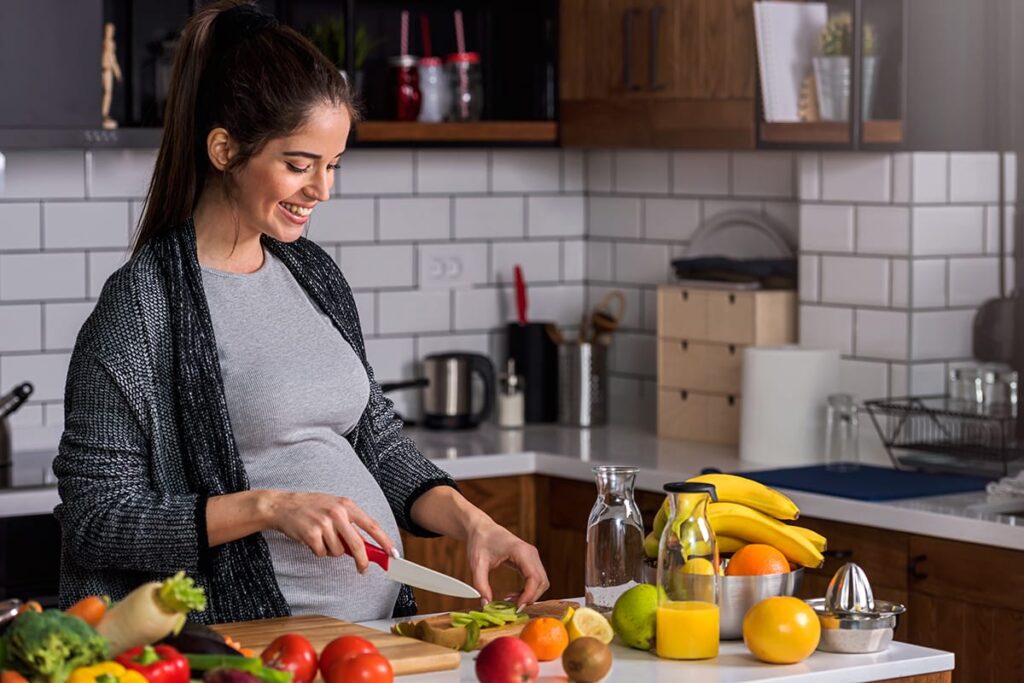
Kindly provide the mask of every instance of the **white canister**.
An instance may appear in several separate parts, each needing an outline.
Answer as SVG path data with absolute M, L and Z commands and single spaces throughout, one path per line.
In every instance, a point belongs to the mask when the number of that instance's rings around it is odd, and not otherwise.
M 421 106 L 418 118 L 419 122 L 442 122 L 448 110 L 450 101 L 450 93 L 441 60 L 436 57 L 424 57 L 419 60 L 418 70 L 419 74 L 419 86 L 421 93 Z
M 744 353 L 741 394 L 743 398 L 740 435 L 740 459 L 746 462 L 775 466 L 819 463 L 824 461 L 824 441 L 825 411 L 828 396 L 839 391 L 839 352 L 835 350 L 808 349 L 795 346 L 747 347 Z

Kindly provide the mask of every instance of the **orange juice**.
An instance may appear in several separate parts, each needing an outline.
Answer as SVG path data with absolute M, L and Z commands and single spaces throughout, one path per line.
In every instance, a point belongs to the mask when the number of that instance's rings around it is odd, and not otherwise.
M 719 648 L 719 607 L 712 603 L 700 601 L 667 601 L 658 606 L 656 616 L 656 653 L 658 657 L 672 659 L 704 659 L 717 657 Z

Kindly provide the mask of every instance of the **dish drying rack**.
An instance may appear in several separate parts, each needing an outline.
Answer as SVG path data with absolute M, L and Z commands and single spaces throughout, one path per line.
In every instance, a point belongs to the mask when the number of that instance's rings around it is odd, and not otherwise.
M 997 477 L 1015 474 L 1024 468 L 1024 444 L 1016 439 L 1016 406 L 1005 405 L 983 406 L 942 395 L 868 400 L 863 403 L 896 468 Z

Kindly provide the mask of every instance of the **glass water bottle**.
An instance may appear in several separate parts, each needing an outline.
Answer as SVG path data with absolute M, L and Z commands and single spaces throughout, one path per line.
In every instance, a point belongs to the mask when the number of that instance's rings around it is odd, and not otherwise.
M 586 605 L 606 613 L 611 611 L 618 597 L 627 590 L 643 581 L 643 524 L 641 515 L 634 499 L 634 486 L 638 468 L 622 466 L 598 466 L 593 469 L 599 494 L 588 519 L 585 576 Z
M 705 659 L 717 656 L 719 645 L 719 556 L 715 534 L 707 518 L 707 505 L 717 499 L 714 485 L 682 482 L 666 484 L 664 490 L 669 494 L 670 506 L 669 519 L 660 538 L 657 569 L 658 601 L 655 649 L 658 657 L 673 659 Z

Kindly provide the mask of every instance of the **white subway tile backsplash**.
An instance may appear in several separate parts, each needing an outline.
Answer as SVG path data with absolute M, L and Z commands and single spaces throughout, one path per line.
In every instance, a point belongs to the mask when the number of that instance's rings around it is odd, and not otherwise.
M 859 206 L 857 210 L 857 251 L 861 253 L 878 254 L 905 255 L 910 251 L 910 210 L 906 207 Z
M 762 203 L 756 200 L 740 199 L 706 200 L 702 200 L 702 223 L 718 217 L 724 214 L 738 212 L 761 215 L 762 211 Z
M 871 202 L 882 202 L 887 203 L 891 201 L 891 156 L 887 154 L 865 153 L 837 153 L 823 153 L 822 164 L 822 199 L 832 201 Z
M 524 241 L 522 242 L 497 242 L 492 244 L 492 282 L 505 284 L 513 282 L 515 265 L 520 265 L 527 283 L 548 282 L 556 282 L 560 280 L 561 261 L 558 242 Z
M 894 153 L 892 158 L 893 170 L 893 191 L 892 202 L 899 204 L 906 204 L 912 201 L 912 179 L 913 157 L 911 153 Z
M 891 306 L 895 308 L 905 308 L 909 307 L 910 301 L 910 264 L 909 260 L 895 259 L 891 261 L 891 275 L 892 281 Z
M 917 204 L 928 203 L 946 203 L 949 199 L 949 154 L 944 152 L 917 152 L 912 154 L 912 201 Z
M 336 172 L 340 195 L 367 195 L 410 194 L 413 190 L 413 154 L 411 150 L 369 150 L 353 149 L 345 153 Z
M 1016 265 L 1014 257 L 1009 256 L 1004 258 L 1004 270 L 1005 274 L 1004 291 L 1001 293 L 1005 296 L 1009 296 L 1016 288 L 1014 283 L 1016 282 L 1015 275 Z
M 1015 250 L 1015 226 L 1016 214 L 1015 209 L 1011 206 L 1004 207 L 1003 216 L 1004 220 L 1003 227 L 1004 243 L 1000 245 L 999 237 L 1000 219 L 999 206 L 988 206 L 985 211 L 985 254 L 999 254 L 1001 248 L 1008 254 L 1013 254 Z
M 851 359 L 840 359 L 840 388 L 842 392 L 851 394 L 861 401 L 888 397 L 888 364 L 883 362 L 876 362 Z
M 946 206 L 944 207 L 918 207 L 913 209 L 912 226 L 912 247 L 914 255 L 974 255 L 983 253 L 984 227 L 984 208 L 980 206 Z
M 1017 196 L 1017 154 L 1014 152 L 1004 152 L 1002 156 L 1004 172 L 1004 201 L 1011 204 L 1016 202 Z
M 74 253 L 0 254 L 0 301 L 67 299 L 84 298 L 86 288 L 85 253 Z
M 86 190 L 88 198 L 144 198 L 147 194 L 157 156 L 157 149 L 94 149 L 85 152 L 85 161 L 88 169 L 87 176 L 89 185 Z
M 585 294 L 584 285 L 549 285 L 530 288 L 529 319 L 536 321 L 546 320 L 554 322 L 563 327 L 577 326 L 580 320 Z M 512 291 L 508 289 L 509 299 L 509 310 L 514 311 L 511 302 Z
M 354 292 L 353 296 L 356 306 L 362 331 L 364 336 L 372 336 L 377 334 L 376 323 L 376 304 L 375 306 L 376 294 L 373 292 Z
M 352 289 L 366 289 L 384 287 L 412 287 L 415 283 L 414 258 L 414 248 L 410 245 L 387 245 L 359 246 L 354 245 L 340 247 L 340 266 Z
M 853 352 L 853 310 L 848 308 L 836 308 L 821 306 L 801 305 L 799 309 L 799 342 L 802 347 L 813 349 L 835 349 L 845 356 Z
M 700 213 L 701 209 L 699 200 L 683 199 L 648 198 L 644 200 L 644 236 L 648 239 L 683 241 L 689 240 L 700 224 Z
M 824 256 L 821 265 L 821 302 L 882 306 L 887 306 L 889 299 L 889 264 L 886 259 L 849 257 L 838 257 Z
M 797 195 L 800 200 L 807 201 L 821 200 L 820 154 L 815 152 L 806 152 L 797 155 Z
M 653 378 L 657 375 L 657 340 L 655 335 L 624 332 L 620 332 L 615 335 L 611 348 L 612 354 L 610 371 Z
M 641 329 L 652 333 L 656 332 L 657 326 L 657 289 L 646 289 L 642 291 L 643 309 L 643 316 L 641 322 Z
M 472 330 L 487 330 L 505 326 L 506 322 L 515 319 L 515 310 L 510 301 L 511 289 L 495 288 L 455 290 L 454 317 L 455 330 L 461 331 Z M 528 316 L 533 317 L 533 301 L 536 297 L 533 287 L 528 292 Z
M 917 312 L 911 314 L 912 324 L 912 343 L 911 352 L 913 360 L 965 359 L 971 357 L 972 327 L 975 309 Z
M 560 188 L 560 167 L 559 152 L 555 150 L 494 150 L 492 154 L 491 192 L 558 192 Z
M 674 152 L 672 156 L 673 194 L 700 195 L 730 195 L 730 159 L 728 153 L 712 152 Z
M 991 298 L 999 296 L 999 260 L 997 256 L 977 258 L 953 258 L 949 260 L 949 306 L 976 306 Z
M 423 288 L 462 288 L 486 284 L 489 280 L 488 261 L 488 245 L 483 243 L 446 242 L 444 243 L 418 244 L 418 287 Z
M 587 274 L 588 280 L 600 282 L 607 282 L 614 281 L 613 258 L 613 243 L 588 239 L 586 244 Z
M 1000 190 L 999 165 L 1001 156 L 996 152 L 952 152 L 950 156 L 950 201 L 954 203 L 969 202 L 993 202 L 999 200 Z
M 4 182 L 0 187 L 0 199 L 20 199 L 39 200 L 60 198 L 81 199 L 85 197 L 85 159 L 83 150 L 14 150 L 3 152 L 6 159 L 5 165 Z
M 446 290 L 422 290 L 418 291 L 382 291 L 377 294 L 379 315 L 378 326 L 379 334 L 393 334 L 448 331 L 451 327 L 450 304 L 450 293 Z
M 375 237 L 375 200 L 371 198 L 334 198 L 318 205 L 312 214 L 308 229 L 308 237 L 320 244 L 352 242 L 373 242 Z
M 457 239 L 470 238 L 484 238 L 523 237 L 525 233 L 524 201 L 522 197 L 455 197 L 455 235 Z
M 883 311 L 862 309 L 857 311 L 855 317 L 855 341 L 854 354 L 859 357 L 874 358 L 893 360 L 906 360 L 908 355 L 909 321 L 909 314 L 905 312 Z
M 581 196 L 532 196 L 527 199 L 527 235 L 531 237 L 542 237 L 563 236 L 582 237 L 585 233 L 585 199 Z
M 585 190 L 585 175 L 584 150 L 570 149 L 568 150 L 562 150 L 562 191 L 567 192 L 581 192 Z
M 97 298 L 100 294 L 105 283 L 111 275 L 127 262 L 129 254 L 122 251 L 101 251 L 87 253 L 88 277 L 88 288 L 87 295 L 91 298 Z
M 889 397 L 904 397 L 910 395 L 909 386 L 909 374 L 910 368 L 909 364 L 893 363 L 889 365 Z
M 29 401 L 21 406 L 17 411 L 6 418 L 8 422 L 8 426 L 17 430 L 42 427 L 44 425 L 43 408 L 43 404 Z
M 817 302 L 820 297 L 820 257 L 816 255 L 805 254 L 801 254 L 798 259 L 799 299 L 802 302 Z
M 378 199 L 379 225 L 379 237 L 381 241 L 390 241 L 394 240 L 413 241 L 449 239 L 451 235 L 451 227 L 452 201 L 446 197 L 398 197 Z
M 571 282 L 582 281 L 586 279 L 586 242 L 581 239 L 577 240 L 566 240 L 562 242 L 562 280 Z
M 800 237 L 799 242 L 801 251 L 850 252 L 854 251 L 854 207 L 850 205 L 831 205 L 801 204 L 800 209 Z
M 414 359 L 414 340 L 410 337 L 366 339 L 366 345 L 367 359 L 373 370 L 375 378 L 378 383 L 412 378 L 418 374 Z M 417 392 L 398 392 L 389 396 L 392 400 L 396 400 L 403 394 Z
M 32 397 L 33 401 L 54 401 L 62 399 L 70 360 L 70 353 L 49 353 L 41 354 L 10 356 L 0 357 L 0 376 L 7 385 L 25 381 L 32 383 L 34 387 Z
M 41 217 L 42 205 L 37 202 L 19 202 L 15 203 L 0 203 L 0 250 L 14 250 L 23 249 L 36 250 L 41 248 Z
M 659 284 L 669 281 L 672 275 L 671 260 L 671 254 L 669 248 L 664 245 L 652 244 L 620 243 L 615 246 L 615 277 L 618 282 L 638 284 Z
M 589 192 L 611 192 L 613 187 L 613 152 L 589 150 L 586 153 L 586 185 L 585 189 Z
M 669 153 L 658 151 L 619 151 L 615 153 L 615 191 L 622 193 L 634 193 L 667 194 L 670 189 L 670 178 L 669 174 L 670 160 Z
M 427 335 L 416 337 L 416 353 L 420 360 L 431 354 L 453 352 L 476 353 L 484 355 L 490 355 L 490 343 L 489 334 L 463 334 Z M 504 371 L 504 367 L 496 362 L 495 372 L 500 373 Z M 491 359 L 497 362 L 497 357 Z
M 44 325 L 45 331 L 44 346 L 47 351 L 62 350 L 72 350 L 82 325 L 95 307 L 93 302 L 55 303 L 44 304 Z
M 799 243 L 799 233 L 800 223 L 799 214 L 800 206 L 797 202 L 787 201 L 776 202 L 766 201 L 763 205 L 764 218 L 775 227 L 783 238 L 795 251 Z
M 632 198 L 620 197 L 592 197 L 588 200 L 588 227 L 589 235 L 593 237 L 636 238 L 641 237 L 641 200 Z
M 910 262 L 912 285 L 912 307 L 917 308 L 928 308 L 943 307 L 947 305 L 947 264 L 945 259 L 915 259 Z
M 910 366 L 909 389 L 911 395 L 919 396 L 926 395 L 944 395 L 947 389 L 946 382 L 947 375 L 945 363 L 917 363 Z
M 487 193 L 489 172 L 488 152 L 484 150 L 463 150 L 418 150 L 416 154 L 417 166 L 416 170 L 417 192 L 421 194 L 438 193 Z
M 129 206 L 124 202 L 98 201 L 88 202 L 46 202 L 43 208 L 43 247 L 47 249 L 127 248 L 129 243 Z
M 0 352 L 23 351 L 38 351 L 42 350 L 41 333 L 41 306 L 37 304 L 6 304 L 0 306 Z
M 734 196 L 775 197 L 791 198 L 795 196 L 795 179 L 794 158 L 792 154 L 787 152 L 735 152 L 732 156 L 732 192 Z

